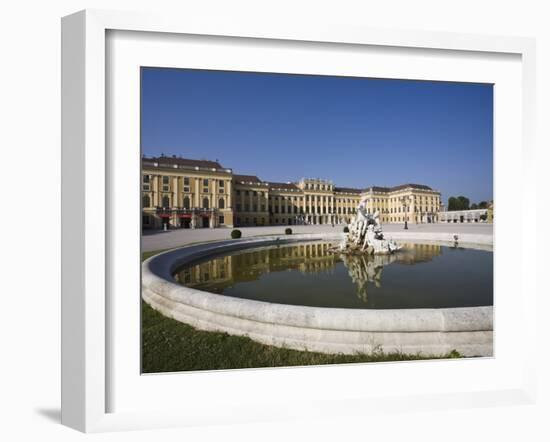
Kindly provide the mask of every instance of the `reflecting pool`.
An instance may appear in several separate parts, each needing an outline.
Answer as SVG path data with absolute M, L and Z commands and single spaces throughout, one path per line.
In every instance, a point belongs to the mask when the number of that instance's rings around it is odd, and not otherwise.
M 327 242 L 310 242 L 248 249 L 211 258 L 177 270 L 173 276 L 179 283 L 197 289 L 228 296 L 275 303 L 319 307 L 372 309 L 435 308 L 469 307 L 493 305 L 493 252 L 432 244 L 405 244 L 403 249 L 393 255 L 371 256 L 343 256 L 331 253 Z

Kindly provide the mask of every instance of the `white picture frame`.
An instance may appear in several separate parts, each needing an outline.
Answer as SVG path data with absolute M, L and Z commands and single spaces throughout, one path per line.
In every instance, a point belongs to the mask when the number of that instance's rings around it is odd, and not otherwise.
M 108 337 L 112 319 L 108 296 L 111 256 L 109 246 L 111 240 L 109 180 L 111 165 L 107 148 L 108 135 L 106 131 L 108 86 L 106 80 L 107 51 L 106 36 L 108 32 L 152 32 L 167 35 L 191 35 L 283 41 L 291 45 L 299 42 L 361 46 L 366 45 L 381 48 L 424 49 L 475 53 L 481 58 L 486 54 L 510 54 L 521 58 L 521 121 L 516 122 L 522 128 L 519 154 L 526 169 L 534 159 L 535 45 L 532 39 L 524 38 L 350 28 L 342 25 L 310 24 L 299 27 L 284 24 L 238 21 L 222 23 L 189 17 L 177 18 L 133 13 L 87 10 L 63 18 L 62 25 L 62 356 L 62 423 L 85 432 L 208 424 L 211 419 L 227 422 L 249 422 L 296 417 L 363 414 L 382 409 L 391 413 L 408 409 L 445 408 L 497 405 L 503 403 L 533 403 L 535 391 L 534 359 L 528 357 L 534 350 L 536 303 L 535 272 L 526 265 L 525 256 L 536 252 L 534 242 L 521 241 L 521 314 L 519 318 L 526 349 L 521 353 L 522 375 L 519 385 L 452 393 L 432 391 L 426 394 L 403 397 L 393 394 L 376 398 L 337 396 L 311 399 L 309 407 L 283 407 L 279 403 L 261 411 L 255 410 L 252 399 L 238 404 L 239 414 L 207 414 L 198 406 L 195 413 L 169 408 L 134 411 L 109 411 L 109 392 L 113 387 L 108 376 L 113 357 Z M 525 174 L 518 192 L 522 206 L 530 207 L 529 216 L 533 218 L 536 205 L 535 177 Z M 255 377 L 264 382 L 274 375 L 268 371 L 255 371 Z M 525 210 L 518 221 L 522 226 L 529 226 Z M 503 205 L 498 215 L 509 213 Z M 364 368 L 355 365 L 355 374 Z M 333 372 L 341 368 L 329 367 Z

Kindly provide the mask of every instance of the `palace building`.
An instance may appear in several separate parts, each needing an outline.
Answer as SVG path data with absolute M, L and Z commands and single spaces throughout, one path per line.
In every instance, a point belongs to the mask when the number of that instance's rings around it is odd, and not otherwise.
M 407 184 L 391 187 L 372 186 L 365 189 L 338 187 L 330 180 L 304 178 L 296 182 L 273 182 L 265 181 L 254 175 L 235 174 L 232 169 L 223 166 L 217 161 L 187 159 L 175 156 L 142 157 L 142 228 L 202 228 L 252 226 L 320 224 L 346 224 L 350 222 L 360 201 L 365 198 L 367 213 L 379 212 L 381 223 L 424 223 L 437 222 L 441 198 L 441 193 L 425 185 Z

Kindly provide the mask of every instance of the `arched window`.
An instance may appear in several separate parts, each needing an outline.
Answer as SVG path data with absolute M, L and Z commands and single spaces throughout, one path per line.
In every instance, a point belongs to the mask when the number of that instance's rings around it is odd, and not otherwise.
M 150 207 L 151 203 L 150 195 L 144 194 L 142 200 L 142 205 L 145 209 L 145 207 Z
M 208 209 L 209 207 L 209 201 L 207 197 L 203 198 L 203 207 L 204 209 Z
M 225 208 L 225 202 L 223 198 L 220 198 L 218 204 L 218 208 L 223 209 Z
M 185 198 L 184 196 L 183 203 L 183 207 L 186 209 L 190 209 L 190 198 L 186 196 Z
M 162 199 L 162 207 L 165 208 L 169 208 L 170 206 L 170 200 L 169 196 L 165 195 Z

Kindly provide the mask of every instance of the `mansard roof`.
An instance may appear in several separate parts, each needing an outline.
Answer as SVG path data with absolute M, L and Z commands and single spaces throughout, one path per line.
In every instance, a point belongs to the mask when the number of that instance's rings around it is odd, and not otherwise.
M 270 189 L 280 189 L 294 191 L 300 191 L 302 190 L 298 188 L 295 183 L 291 183 L 273 182 L 268 182 Z
M 245 182 L 262 183 L 263 181 L 256 176 L 254 175 L 249 175 L 233 174 L 233 177 L 236 181 L 241 182 Z
M 164 155 L 157 157 L 143 157 L 143 162 L 148 163 L 157 163 L 161 166 L 164 165 L 168 165 L 172 166 L 174 165 L 192 167 L 206 168 L 225 169 L 218 161 L 204 160 L 198 160 L 179 157 L 174 155 L 170 156 L 165 156 Z
M 373 192 L 387 193 L 401 190 L 410 188 L 414 189 L 423 190 L 427 190 L 432 191 L 433 189 L 426 185 L 415 184 L 409 183 L 391 187 L 372 186 L 365 190 L 368 192 L 372 191 Z
M 391 188 L 390 191 L 395 191 L 404 189 L 409 188 L 424 190 L 433 190 L 432 188 L 426 185 L 417 184 L 413 184 L 409 183 L 410 184 L 404 184 L 397 186 Z

